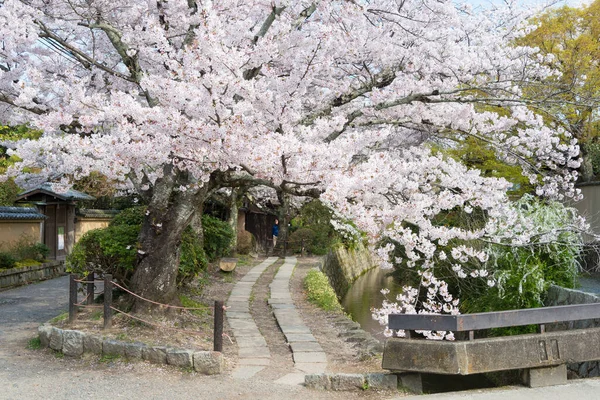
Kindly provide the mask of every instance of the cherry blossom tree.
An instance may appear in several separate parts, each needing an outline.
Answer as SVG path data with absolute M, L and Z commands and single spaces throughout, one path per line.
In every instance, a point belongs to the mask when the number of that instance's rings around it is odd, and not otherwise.
M 469 6 L 442 0 L 333 0 L 327 1 L 243 0 L 132 1 L 110 0 L 3 0 L 0 4 L 0 98 L 2 118 L 11 123 L 26 121 L 45 132 L 39 140 L 18 142 L 13 149 L 23 161 L 9 171 L 23 186 L 34 185 L 59 174 L 64 178 L 56 185 L 67 185 L 94 172 L 102 174 L 145 199 L 149 205 L 139 240 L 138 263 L 132 286 L 141 295 L 165 303 L 174 297 L 179 243 L 184 228 L 194 221 L 196 210 L 213 191 L 226 187 L 263 185 L 289 195 L 319 197 L 337 211 L 341 221 L 351 219 L 374 243 L 386 236 L 392 243 L 378 250 L 386 266 L 393 247 L 403 247 L 409 267 L 423 270 L 423 283 L 432 289 L 428 311 L 454 312 L 456 306 L 434 273 L 441 246 L 453 239 L 527 241 L 527 231 L 508 206 L 506 179 L 488 178 L 431 149 L 431 145 L 448 146 L 469 137 L 489 143 L 506 162 L 519 164 L 541 196 L 560 198 L 578 196 L 573 186 L 579 149 L 567 132 L 546 127 L 534 110 L 553 101 L 550 94 L 543 100 L 525 98 L 520 89 L 553 73 L 536 58 L 536 49 L 509 45 L 523 30 L 522 19 L 530 14 L 511 6 L 489 13 L 473 13 Z M 433 224 L 436 214 L 456 208 L 485 211 L 488 221 L 480 229 L 460 229 Z M 485 253 L 465 245 L 451 255 L 459 260 L 473 257 L 485 262 Z M 352 235 L 353 227 L 339 223 L 338 227 Z

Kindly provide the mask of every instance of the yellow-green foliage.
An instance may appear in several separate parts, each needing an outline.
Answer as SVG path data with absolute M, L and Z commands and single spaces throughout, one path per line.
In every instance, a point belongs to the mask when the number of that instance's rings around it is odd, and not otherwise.
M 307 296 L 309 301 L 315 304 L 319 307 L 327 311 L 342 311 L 342 307 L 339 302 L 337 297 L 333 289 L 330 285 L 327 277 L 321 272 L 317 270 L 310 270 L 306 276 L 304 282 L 304 286 L 307 292 Z
M 487 143 L 472 137 L 469 137 L 457 146 L 453 148 L 445 150 L 444 153 L 460 161 L 468 167 L 479 169 L 484 177 L 504 178 L 513 184 L 508 194 L 514 197 L 519 198 L 525 193 L 532 191 L 532 187 L 527 177 L 523 176 L 522 170 L 520 166 L 499 160 L 494 149 Z

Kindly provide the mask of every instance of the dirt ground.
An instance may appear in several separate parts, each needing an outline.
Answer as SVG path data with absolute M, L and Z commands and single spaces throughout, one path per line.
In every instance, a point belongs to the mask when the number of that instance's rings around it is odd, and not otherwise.
M 63 316 L 52 322 L 56 326 L 96 333 L 104 337 L 127 341 L 197 350 L 213 350 L 213 307 L 215 300 L 226 301 L 236 282 L 263 259 L 241 259 L 233 272 L 223 272 L 213 265 L 207 273 L 180 292 L 181 303 L 199 309 L 195 310 L 174 310 L 167 312 L 163 309 L 147 314 L 134 316 L 146 322 L 141 322 L 129 315 L 117 313 L 113 319 L 113 328 L 103 331 L 102 304 L 82 308 L 75 323 L 69 326 Z M 311 330 L 328 357 L 328 372 L 358 373 L 371 372 L 381 372 L 381 360 L 377 357 L 365 357 L 355 343 L 348 343 L 339 336 L 341 328 L 334 323 L 344 314 L 324 311 L 307 301 L 302 282 L 307 272 L 319 264 L 319 258 L 303 257 L 299 259 L 290 286 L 293 299 L 305 323 Z M 269 285 L 284 259 L 280 259 L 263 273 L 255 285 L 251 298 L 251 312 L 271 351 L 271 365 L 259 374 L 261 379 L 272 380 L 293 371 L 292 354 L 267 302 L 269 295 Z M 231 371 L 237 363 L 237 345 L 225 318 L 223 348 L 223 353 L 227 361 L 226 368 Z M 115 302 L 118 309 L 127 312 L 129 305 L 118 298 Z

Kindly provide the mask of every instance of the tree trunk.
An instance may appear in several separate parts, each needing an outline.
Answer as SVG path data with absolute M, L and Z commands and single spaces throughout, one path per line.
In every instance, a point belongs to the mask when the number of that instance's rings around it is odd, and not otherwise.
M 286 242 L 288 238 L 288 229 L 290 212 L 289 207 L 288 195 L 282 191 L 277 191 L 277 195 L 280 205 L 278 212 L 279 228 L 279 232 L 277 241 L 280 248 L 285 249 L 287 248 L 285 241 Z
M 181 238 L 185 228 L 189 225 L 194 213 L 197 199 L 206 193 L 206 189 L 199 189 L 202 193 L 191 191 L 174 191 L 186 178 L 185 174 L 178 172 L 173 172 L 156 182 L 151 200 L 140 232 L 137 264 L 131 283 L 133 292 L 144 298 L 163 304 L 168 304 L 175 298 L 177 291 L 176 279 L 178 274 Z M 150 303 L 135 299 L 135 311 L 138 312 L 154 306 Z
M 238 192 L 236 188 L 232 188 L 230 203 L 229 215 L 228 222 L 231 227 L 233 232 L 233 236 L 231 246 L 231 255 L 235 255 L 237 252 L 238 227 Z

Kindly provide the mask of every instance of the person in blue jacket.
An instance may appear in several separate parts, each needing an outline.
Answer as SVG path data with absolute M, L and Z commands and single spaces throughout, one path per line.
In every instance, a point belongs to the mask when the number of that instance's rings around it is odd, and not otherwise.
M 273 243 L 273 247 L 277 246 L 276 245 L 277 239 L 279 232 L 279 227 L 278 223 L 280 222 L 276 218 L 274 224 L 272 228 Z

